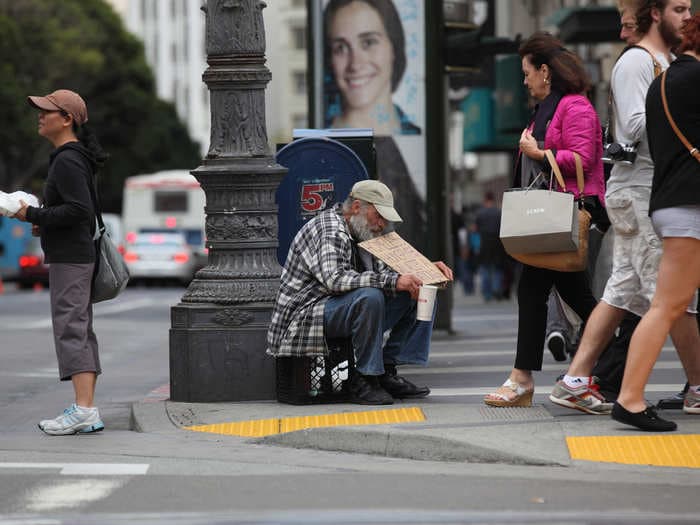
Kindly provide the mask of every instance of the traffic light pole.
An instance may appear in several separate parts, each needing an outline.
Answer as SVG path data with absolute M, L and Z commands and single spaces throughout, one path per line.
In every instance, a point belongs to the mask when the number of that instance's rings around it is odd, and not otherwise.
M 454 263 L 450 247 L 450 214 L 449 199 L 450 185 L 447 166 L 448 148 L 446 119 L 448 103 L 443 44 L 444 30 L 443 2 L 430 0 L 425 2 L 426 52 L 425 76 L 426 80 L 426 160 L 428 176 L 427 180 L 428 246 L 428 253 L 431 260 L 444 260 L 454 269 Z M 440 291 L 438 298 L 438 308 L 435 320 L 435 328 L 452 331 L 451 318 L 453 286 Z

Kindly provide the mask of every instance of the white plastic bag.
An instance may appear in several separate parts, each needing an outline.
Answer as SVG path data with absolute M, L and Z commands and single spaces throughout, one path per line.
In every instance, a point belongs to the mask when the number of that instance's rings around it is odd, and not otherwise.
M 0 191 L 0 215 L 9 216 L 14 216 L 21 207 L 20 200 L 31 206 L 36 207 L 40 206 L 38 200 L 35 196 L 22 191 L 17 191 L 10 194 Z

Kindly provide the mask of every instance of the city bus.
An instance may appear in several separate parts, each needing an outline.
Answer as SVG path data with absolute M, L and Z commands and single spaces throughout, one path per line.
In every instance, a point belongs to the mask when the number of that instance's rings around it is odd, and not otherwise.
M 197 261 L 197 268 L 206 265 L 207 256 L 204 227 L 205 221 L 205 194 L 196 178 L 186 170 L 169 170 L 148 174 L 131 176 L 125 179 L 123 197 L 122 220 L 125 239 L 127 243 L 141 233 L 161 233 L 182 232 Z

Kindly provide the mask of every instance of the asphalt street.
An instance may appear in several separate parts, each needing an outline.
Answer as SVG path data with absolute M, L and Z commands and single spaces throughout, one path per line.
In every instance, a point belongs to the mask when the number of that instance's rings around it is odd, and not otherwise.
M 308 412 L 310 408 L 266 403 L 263 410 L 251 403 L 202 405 L 169 403 L 167 399 L 169 310 L 184 292 L 177 288 L 130 288 L 117 300 L 95 306 L 95 325 L 100 341 L 104 372 L 99 381 L 97 398 L 107 430 L 90 436 L 48 437 L 35 428 L 37 420 L 57 414 L 70 402 L 71 386 L 57 381 L 46 292 L 18 292 L 8 287 L 0 299 L 0 324 L 2 360 L 0 388 L 0 524 L 165 523 L 647 523 L 695 523 L 700 507 L 696 497 L 700 482 L 696 469 L 575 461 L 564 464 L 527 464 L 403 457 L 309 448 L 307 443 L 294 444 L 183 430 L 178 418 L 203 423 L 227 419 L 234 413 L 240 418 Z M 536 378 L 538 389 L 533 412 L 549 418 L 537 433 L 516 421 L 501 421 L 496 425 L 476 424 L 473 418 L 482 408 L 480 396 L 504 380 L 513 358 L 516 314 L 514 302 L 482 304 L 481 300 L 458 295 L 454 312 L 455 334 L 435 333 L 429 368 L 405 370 L 412 380 L 430 385 L 434 392 L 422 405 L 426 414 L 450 414 L 442 430 L 481 439 L 484 447 L 500 442 L 538 444 L 543 457 L 566 454 L 562 444 L 552 446 L 548 432 L 556 426 L 573 435 L 601 426 L 615 430 L 610 421 L 551 407 L 545 395 L 564 366 L 545 355 L 545 368 Z M 684 379 L 670 346 L 653 376 L 649 397 L 658 398 L 675 391 Z M 132 431 L 131 407 L 149 407 L 165 416 L 146 433 Z M 361 429 L 349 429 L 352 439 L 361 440 Z M 675 417 L 682 427 L 690 428 L 691 420 Z M 339 405 L 337 411 L 357 410 L 355 405 Z M 406 424 L 392 429 L 395 434 L 405 431 Z M 429 433 L 430 419 L 421 426 Z

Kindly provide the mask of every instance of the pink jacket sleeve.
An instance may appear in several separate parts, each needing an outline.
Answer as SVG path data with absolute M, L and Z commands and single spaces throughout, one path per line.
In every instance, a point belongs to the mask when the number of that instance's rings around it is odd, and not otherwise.
M 556 160 L 565 179 L 567 190 L 578 196 L 574 152 L 578 153 L 582 160 L 584 175 L 584 195 L 596 195 L 603 204 L 605 192 L 602 159 L 602 135 L 600 122 L 594 108 L 585 96 L 577 95 L 568 95 L 561 99 L 546 135 L 545 140 L 545 148 L 556 150 Z

